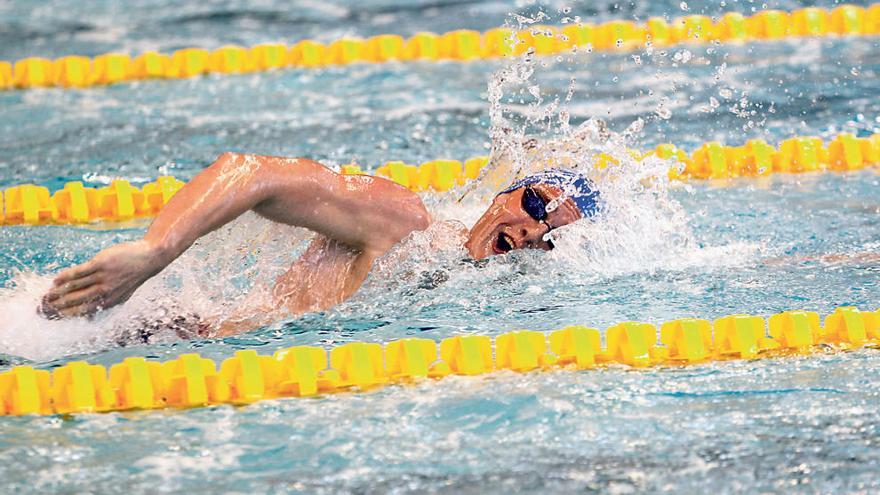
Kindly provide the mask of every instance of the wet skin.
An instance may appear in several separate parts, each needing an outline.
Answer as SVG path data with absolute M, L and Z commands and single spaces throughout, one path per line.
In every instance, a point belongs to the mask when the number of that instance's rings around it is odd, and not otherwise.
M 537 221 L 522 209 L 522 198 L 526 188 L 521 188 L 497 196 L 487 210 L 477 221 L 471 229 L 465 246 L 474 259 L 482 259 L 492 255 L 501 254 L 517 249 L 539 249 L 548 250 L 552 248 L 551 244 L 543 238 L 550 230 L 569 224 L 581 218 L 581 213 L 572 200 L 566 199 L 554 210 L 549 213 L 544 221 Z M 556 187 L 543 184 L 536 184 L 531 187 L 547 204 L 562 195 L 562 190 Z
M 242 307 L 234 317 L 217 325 L 221 334 L 231 334 L 260 326 L 280 307 L 292 314 L 328 309 L 350 297 L 368 276 L 374 261 L 414 231 L 425 230 L 431 219 L 417 194 L 393 182 L 377 177 L 340 175 L 311 160 L 226 153 L 182 188 L 155 219 L 142 240 L 115 245 L 97 254 L 91 261 L 60 271 L 38 310 L 49 318 L 88 316 L 124 302 L 146 281 L 157 274 L 191 246 L 195 240 L 251 210 L 272 221 L 306 228 L 318 234 L 306 253 L 275 281 L 272 301 Z M 476 260 L 518 249 L 551 249 L 551 244 L 543 239 L 549 230 L 577 221 L 581 215 L 573 201 L 567 198 L 541 222 L 531 217 L 522 209 L 523 188 L 498 195 L 469 232 L 465 247 Z M 563 193 L 559 188 L 537 183 L 531 188 L 548 203 Z

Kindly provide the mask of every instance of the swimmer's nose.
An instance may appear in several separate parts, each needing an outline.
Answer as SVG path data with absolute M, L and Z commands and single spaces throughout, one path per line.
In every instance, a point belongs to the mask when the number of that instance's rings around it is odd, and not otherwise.
M 517 239 L 517 245 L 522 246 L 527 246 L 532 247 L 538 245 L 542 241 L 543 237 L 547 232 L 547 227 L 542 223 L 530 218 L 530 221 L 524 222 L 520 225 L 518 230 L 519 238 Z

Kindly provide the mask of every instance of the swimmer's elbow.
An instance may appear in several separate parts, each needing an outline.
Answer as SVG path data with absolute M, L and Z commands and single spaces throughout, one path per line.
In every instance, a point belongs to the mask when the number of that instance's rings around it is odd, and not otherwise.
M 254 167 L 254 161 L 250 159 L 250 156 L 239 153 L 231 152 L 225 152 L 220 154 L 209 168 L 209 170 L 213 170 L 216 174 L 225 175 L 230 173 L 243 171 L 243 169 Z
M 409 207 L 404 210 L 409 213 L 406 217 L 405 221 L 400 223 L 402 227 L 394 240 L 394 243 L 400 242 L 404 238 L 414 232 L 427 230 L 431 223 L 431 217 L 424 205 L 418 197 L 414 195 L 416 200 L 410 202 Z
M 215 161 L 213 165 L 217 166 L 223 169 L 228 169 L 230 168 L 255 170 L 259 168 L 266 168 L 279 159 L 275 157 L 239 153 L 228 151 L 220 154 Z
M 238 165 L 244 163 L 245 154 L 228 151 L 220 154 L 215 160 L 213 166 L 224 167 L 231 165 Z
M 279 177 L 279 171 L 284 169 L 279 161 L 289 165 L 290 162 L 295 162 L 300 159 L 282 159 L 275 157 L 229 152 L 221 153 L 212 166 L 218 175 L 227 180 L 231 178 L 241 178 L 246 179 L 256 184 L 264 184 L 268 182 L 277 182 Z

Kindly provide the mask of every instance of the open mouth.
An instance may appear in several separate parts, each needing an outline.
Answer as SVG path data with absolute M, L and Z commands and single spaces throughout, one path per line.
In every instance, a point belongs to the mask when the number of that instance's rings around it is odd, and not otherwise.
M 508 235 L 503 232 L 499 233 L 495 243 L 494 248 L 496 254 L 503 254 L 508 252 L 514 249 L 514 242 L 512 238 Z

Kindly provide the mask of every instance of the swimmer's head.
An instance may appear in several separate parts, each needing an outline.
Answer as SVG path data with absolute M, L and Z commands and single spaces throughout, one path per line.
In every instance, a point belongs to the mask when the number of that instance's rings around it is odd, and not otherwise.
M 536 173 L 515 182 L 497 194 L 492 203 L 472 228 L 465 246 L 474 258 L 480 259 L 496 254 L 503 254 L 516 249 L 532 248 L 550 250 L 553 246 L 547 235 L 550 230 L 561 227 L 581 219 L 594 217 L 599 211 L 599 194 L 589 179 L 571 170 L 555 168 Z

